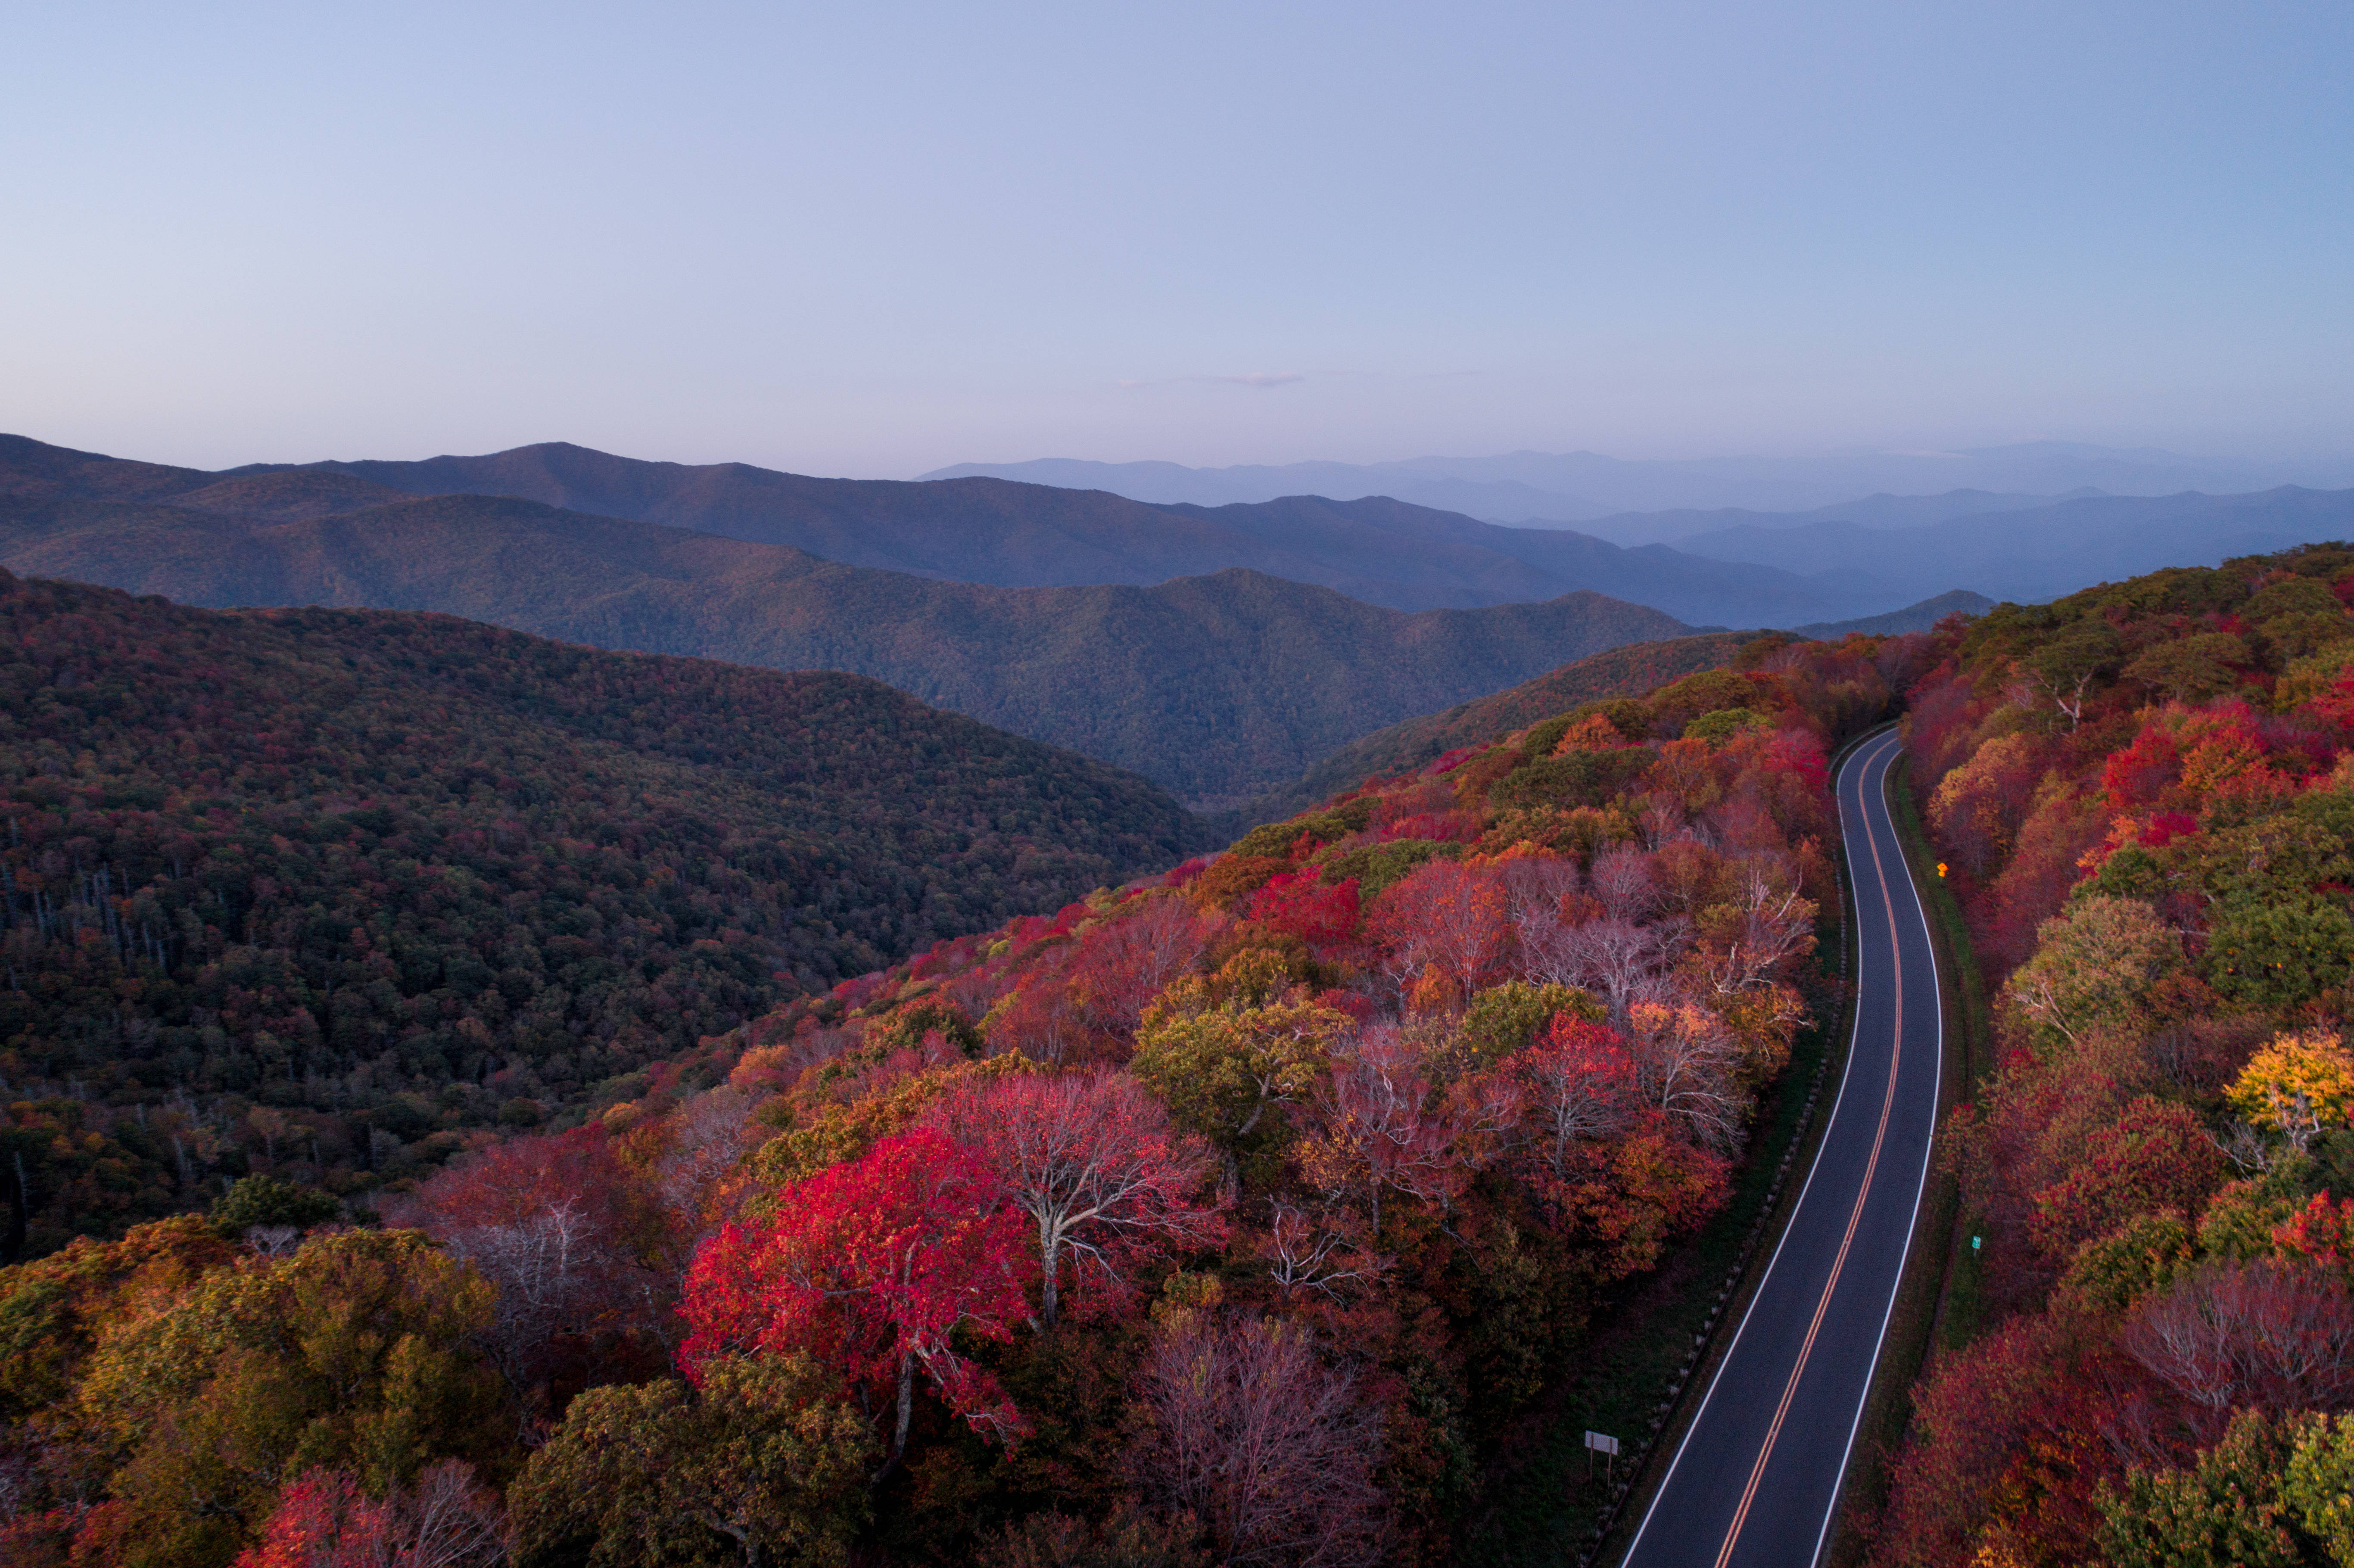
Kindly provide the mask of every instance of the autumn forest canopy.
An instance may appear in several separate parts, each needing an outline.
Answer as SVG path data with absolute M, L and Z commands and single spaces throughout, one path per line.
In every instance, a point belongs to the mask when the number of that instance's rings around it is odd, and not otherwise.
M 1990 997 L 1988 1068 L 1945 1117 L 1942 1169 L 1984 1254 L 1952 1279 L 1881 1491 L 1847 1521 L 1858 1553 L 1891 1566 L 2354 1561 L 2354 548 L 2312 546 L 1882 636 L 1688 639 L 1615 653 L 1377 737 L 1324 799 L 1204 854 L 1175 802 L 1140 779 L 933 711 L 869 681 L 594 652 L 440 617 L 357 611 L 207 612 L 47 581 L 2 583 L 7 989 L 0 996 L 16 1262 L 0 1273 L 0 1559 L 165 1568 L 408 1564 L 1373 1565 L 1522 1561 L 1508 1527 L 1581 1364 L 1629 1333 L 1756 1171 L 1797 1054 L 1843 1046 L 1840 848 L 1829 768 L 1842 744 L 1896 721 L 1909 791 L 1959 911 L 1950 935 Z
M 889 696 L 866 683 L 594 654 L 451 621 L 324 611 L 219 617 L 91 590 L 10 584 L 22 686 L 14 1088 L 34 1230 L 0 1291 L 14 1546 L 58 1560 L 270 1564 L 390 1542 L 458 1561 L 581 1562 L 1442 1562 L 1471 1537 L 1513 1432 L 1622 1293 L 1721 1209 L 1798 1032 L 1839 1005 L 1819 949 L 1838 905 L 1828 754 L 1892 708 L 1931 640 L 1766 641 L 1640 697 L 1601 697 L 1407 768 L 1141 881 L 1111 868 L 1172 851 L 1178 823 L 1140 786 L 892 711 L 900 755 L 804 714 Z M 809 848 L 752 833 L 755 779 L 800 809 L 869 787 L 880 797 Z M 860 893 L 896 844 L 896 905 Z M 272 701 L 207 698 L 221 682 L 267 683 Z M 1101 865 L 1084 897 L 1047 890 Z
M 2347 1040 L 2354 900 L 2354 551 L 2338 545 L 2156 574 L 2034 607 L 2006 606 L 1970 624 L 1910 695 L 1905 728 L 1930 831 L 1950 867 L 1993 1003 L 1995 1068 L 1948 1117 L 1941 1142 L 1985 1259 L 1968 1305 L 1976 1331 L 1950 1335 L 1920 1389 L 1873 1552 L 1885 1563 L 2341 1563 L 2354 1559 L 2354 1061 Z

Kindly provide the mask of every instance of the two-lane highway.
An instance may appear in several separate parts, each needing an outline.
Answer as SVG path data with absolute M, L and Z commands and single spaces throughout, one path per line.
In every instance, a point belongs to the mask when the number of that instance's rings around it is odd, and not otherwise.
M 1884 789 L 1901 745 L 1893 730 L 1856 747 L 1840 771 L 1837 792 L 1856 919 L 1857 990 L 1850 1052 L 1829 1126 L 1781 1241 L 1628 1552 L 1628 1568 L 1805 1568 L 1822 1555 L 1918 1214 L 1935 1124 L 1942 1052 L 1941 1001 L 1926 921 L 1891 821 Z

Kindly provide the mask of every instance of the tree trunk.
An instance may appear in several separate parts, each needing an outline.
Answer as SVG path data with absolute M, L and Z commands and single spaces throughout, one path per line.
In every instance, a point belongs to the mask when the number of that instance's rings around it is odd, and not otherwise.
M 911 1424 L 915 1360 L 912 1348 L 902 1351 L 892 1444 L 885 1462 L 866 1483 L 869 1492 L 875 1490 L 900 1467 Z
M 890 1457 L 895 1466 L 904 1455 L 911 1422 L 915 1361 L 914 1351 L 910 1348 L 903 1351 L 896 1404 L 895 1435 Z
M 1046 1224 L 1041 1224 L 1041 1244 L 1043 1270 L 1042 1317 L 1046 1329 L 1051 1331 L 1057 1326 L 1059 1303 L 1058 1286 L 1059 1246 L 1057 1239 L 1050 1236 Z

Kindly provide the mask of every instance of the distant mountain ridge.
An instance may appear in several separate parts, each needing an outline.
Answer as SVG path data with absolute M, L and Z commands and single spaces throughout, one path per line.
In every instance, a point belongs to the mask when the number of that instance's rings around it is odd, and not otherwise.
M 465 495 L 403 498 L 353 512 L 271 520 L 320 501 L 321 470 L 281 470 L 222 476 L 108 461 L 13 440 L 0 443 L 0 563 L 29 575 L 74 578 L 207 606 L 310 604 L 441 611 L 600 647 L 701 655 L 779 669 L 834 669 L 871 675 L 938 705 L 1140 772 L 1201 807 L 1223 807 L 1290 778 L 1357 735 L 1499 688 L 1589 652 L 1689 630 L 1659 611 L 1585 592 L 1532 603 L 1408 613 L 1356 601 L 1331 589 L 1238 568 L 1156 584 L 1014 588 L 945 581 L 824 561 L 803 551 L 511 499 Z M 247 512 L 228 513 L 180 503 L 233 484 Z
M 2299 545 L 2354 536 L 2354 491 L 2324 492 L 2285 486 L 2262 493 L 2221 496 L 2192 493 L 2159 497 L 2090 496 L 2041 507 L 1956 518 L 1925 527 L 1887 529 L 1829 519 L 1797 527 L 1739 526 L 1684 537 L 1679 546 L 1689 553 L 1789 571 L 1822 587 L 1910 597 L 1962 585 L 1999 599 L 2041 603 L 2092 586 L 2168 567 L 2212 567 L 2232 556 L 2263 555 Z
M 988 478 L 904 482 L 810 478 L 736 463 L 694 466 L 621 458 L 566 443 L 547 443 L 484 456 L 251 466 L 239 476 L 331 473 L 416 496 L 462 493 L 523 498 L 574 511 L 669 524 L 755 543 L 789 546 L 825 559 L 957 581 L 1023 588 L 1156 583 L 1237 567 L 1333 588 L 1365 602 L 1410 610 L 1538 601 L 1585 589 L 1650 606 L 1691 624 L 1783 625 L 1896 609 L 1903 601 L 1845 585 L 1830 591 L 1786 571 L 1736 567 L 1670 550 L 1629 550 L 1576 532 L 1510 528 L 1384 497 L 1339 501 L 1299 493 L 1246 505 L 1148 504 L 1104 491 L 1066 489 Z
M 1929 497 L 1880 493 L 1802 513 L 1686 511 L 1605 520 L 1625 539 L 1672 534 L 1673 543 L 1616 544 L 1582 530 L 1507 527 L 1381 495 L 1343 501 L 1305 494 L 1226 505 L 1151 504 L 1112 494 L 978 477 L 927 482 L 822 480 L 737 464 L 693 466 L 622 458 L 561 442 L 481 456 L 249 468 L 209 484 L 340 482 L 408 494 L 502 494 L 796 549 L 841 563 L 1005 587 L 1146 586 L 1237 567 L 1329 588 L 1370 603 L 1411 610 L 1541 601 L 1585 589 L 1656 608 L 1687 624 L 1790 628 L 1874 619 L 1949 590 L 2036 601 L 2164 566 L 2199 566 L 2354 533 L 2354 492 L 2272 492 L 2258 495 L 2084 496 L 2055 502 L 2022 491 L 1960 490 Z M 157 470 L 119 482 L 150 495 L 167 471 Z M 2172 473 L 2149 461 L 2138 473 Z
M 2321 486 L 2354 485 L 2354 463 L 2269 463 L 2189 457 L 2155 449 L 2114 449 L 2078 443 L 2042 441 L 1942 452 L 1861 451 L 1790 458 L 1746 456 L 1690 460 L 1622 460 L 1590 451 L 1521 451 L 1483 458 L 1428 457 L 1374 463 L 1311 462 L 1198 469 L 1165 462 L 1109 463 L 1058 459 L 1007 463 L 963 463 L 930 471 L 926 480 L 985 475 L 1073 488 L 1100 488 L 1150 502 L 1211 504 L 1260 501 L 1306 492 L 1346 499 L 1379 494 L 1506 524 L 1617 523 L 1620 514 L 1734 508 L 1770 513 L 1806 512 L 1878 493 L 1916 498 L 1967 489 L 2057 499 L 2086 489 L 2117 494 L 2251 492 L 2288 482 Z M 1618 543 L 1649 543 L 1659 535 L 1629 536 L 1600 525 L 1592 531 Z

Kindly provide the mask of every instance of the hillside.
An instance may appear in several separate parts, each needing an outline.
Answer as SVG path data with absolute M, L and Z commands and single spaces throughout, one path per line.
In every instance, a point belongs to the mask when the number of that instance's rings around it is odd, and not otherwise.
M 1638 696 L 1687 674 L 1729 663 L 1753 634 L 1717 632 L 1674 639 L 1632 643 L 1577 660 L 1510 688 L 1399 723 L 1357 739 L 1319 761 L 1295 783 L 1255 800 L 1241 810 L 1235 827 L 1283 817 L 1379 778 L 1417 770 L 1447 754 L 1597 699 Z
M 1937 640 L 1938 666 L 1913 687 L 1905 726 L 1913 784 L 1947 886 L 1959 896 L 1992 1014 L 1970 1019 L 1970 1054 L 1985 1071 L 1939 1133 L 1976 1254 L 1962 1255 L 1941 1319 L 1956 1324 L 1910 1401 L 1917 1416 L 1897 1460 L 1874 1562 L 1936 1568 L 1990 1563 L 2338 1563 L 2354 1457 L 2344 1438 L 2354 1295 L 2354 547 L 2339 543 L 2143 576 L 2037 606 L 2007 605 Z
M 825 562 L 798 550 L 507 500 L 457 496 L 414 500 L 282 524 L 151 502 L 0 498 L 0 565 L 207 605 L 324 604 L 439 610 L 598 646 L 699 655 L 782 669 L 839 669 L 873 676 L 940 706 L 1142 773 L 1189 800 L 1224 806 L 1288 779 L 1358 735 L 1508 685 L 1585 653 L 1685 630 L 1657 611 L 1582 592 L 1545 602 L 1408 614 L 1356 601 L 1331 590 L 1238 569 L 1155 585 L 1010 588 L 936 580 Z
M 790 675 L 695 660 L 604 653 L 439 616 L 333 610 L 222 614 L 13 575 L 0 582 L 0 866 L 7 989 L 0 993 L 0 1071 L 16 1102 L 0 1137 L 27 1163 L 31 1247 L 181 1206 L 260 1150 L 304 1149 L 313 1179 L 355 1187 L 446 1156 L 476 1129 L 561 1107 L 802 991 L 1175 860 L 1188 828 L 1174 801 L 1140 779 L 923 705 L 871 680 L 837 673 Z
M 1543 723 L 1179 865 L 800 998 L 609 1094 L 594 1119 L 559 1132 L 525 1131 L 378 1196 L 381 1227 L 346 1228 L 315 1192 L 312 1150 L 282 1131 L 209 1224 L 187 1215 L 0 1272 L 0 1454 L 18 1478 L 0 1538 L 11 1559 L 191 1568 L 343 1555 L 424 1537 L 506 1545 L 522 1565 L 577 1563 L 617 1541 L 640 1563 L 918 1561 L 941 1564 L 1442 1563 L 1522 1556 L 1596 1524 L 1611 1485 L 1552 1455 L 1587 1416 L 1635 1431 L 1658 1386 L 1649 1371 L 1586 1381 L 1614 1335 L 1658 1345 L 1663 1372 L 1703 1324 L 1701 1287 L 1770 1187 L 1806 1021 L 1836 1004 L 1819 911 L 1835 906 L 1826 756 L 1848 725 L 1877 715 L 1920 638 L 1783 648 L 1772 671 L 1714 671 Z

